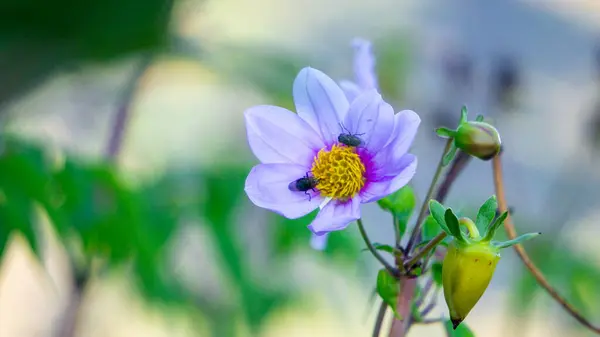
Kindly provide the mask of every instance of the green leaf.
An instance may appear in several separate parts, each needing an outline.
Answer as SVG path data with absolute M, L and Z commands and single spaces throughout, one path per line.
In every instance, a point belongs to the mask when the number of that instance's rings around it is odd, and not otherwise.
M 532 233 L 524 234 L 512 240 L 501 242 L 493 242 L 494 246 L 500 249 L 506 248 L 523 242 L 534 238 L 542 234 L 539 232 L 537 233 Z
M 443 166 L 447 166 L 454 158 L 456 154 L 457 150 L 457 149 L 456 145 L 452 142 L 448 151 L 444 156 L 442 160 L 442 164 Z
M 459 123 L 459 125 L 467 122 L 468 120 L 468 113 L 466 105 L 461 108 L 461 115 Z
M 444 218 L 449 230 L 450 230 L 452 236 L 459 241 L 463 242 L 465 241 L 463 232 L 460 229 L 458 220 L 456 216 L 450 208 L 447 208 L 444 214 Z
M 429 207 L 431 215 L 442 229 L 443 230 L 449 235 L 451 235 L 451 233 L 446 223 L 445 216 L 445 214 L 446 208 L 441 204 L 437 201 L 432 199 L 429 203 Z
M 443 138 L 449 138 L 454 137 L 456 131 L 446 127 L 440 127 L 435 130 L 435 131 L 437 135 Z
M 450 337 L 473 337 L 475 336 L 471 329 L 463 322 L 458 326 L 456 330 L 453 329 L 453 325 L 451 321 L 447 320 L 444 325 L 446 332 L 447 336 Z
M 382 209 L 392 213 L 396 221 L 396 225 L 398 226 L 398 233 L 401 239 L 406 232 L 406 227 L 414 210 L 417 200 L 414 189 L 411 185 L 405 185 L 404 187 L 382 199 L 378 200 L 377 203 Z
M 422 231 L 423 242 L 424 241 L 429 241 L 439 234 L 442 229 L 440 228 L 442 228 L 434 218 L 431 214 L 426 217 L 426 218 L 423 224 Z
M 504 212 L 494 220 L 494 222 L 489 225 L 484 236 L 483 241 L 488 241 L 486 242 L 492 241 L 498 229 L 504 222 L 508 215 L 508 212 Z
M 377 282 L 377 292 L 382 299 L 393 311 L 395 315 L 398 319 L 401 319 L 396 309 L 398 294 L 399 296 L 399 281 L 393 276 L 385 268 L 378 271 Z
M 395 248 L 391 246 L 386 244 L 382 244 L 374 242 L 372 245 L 373 245 L 376 250 L 384 251 L 390 253 L 390 254 L 394 254 L 396 252 Z M 366 248 L 364 248 L 360 251 L 367 251 L 370 249 Z
M 479 122 L 483 122 L 484 120 L 484 116 L 480 114 L 479 113 L 476 117 L 475 121 Z
M 483 205 L 479 208 L 475 223 L 478 229 L 483 232 L 492 222 L 495 216 L 498 206 L 496 196 L 492 195 L 490 198 L 485 201 Z
M 432 277 L 434 281 L 438 286 L 442 286 L 442 266 L 443 268 L 442 262 L 434 262 L 431 267 Z
M 41 0 L 4 1 L 0 13 L 0 48 L 3 52 L 0 56 L 0 72 L 7 78 L 11 78 L 11 85 L 0 88 L 0 106 L 16 98 L 30 90 L 52 75 L 67 68 L 74 70 L 87 62 L 94 63 L 98 61 L 113 61 L 118 58 L 142 52 L 164 50 L 168 47 L 172 0 L 112 0 L 92 2 L 73 2 L 68 0 L 45 1 Z
M 378 201 L 378 205 L 383 209 L 393 214 L 397 222 L 400 239 L 405 233 L 407 224 L 412 214 L 416 204 L 416 198 L 414 188 L 410 185 L 406 185 L 394 193 L 393 193 Z

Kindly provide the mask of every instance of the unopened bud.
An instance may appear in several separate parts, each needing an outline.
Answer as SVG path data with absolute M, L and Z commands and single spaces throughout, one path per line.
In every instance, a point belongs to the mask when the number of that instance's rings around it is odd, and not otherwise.
M 470 121 L 460 125 L 456 131 L 454 138 L 454 143 L 456 147 L 468 154 L 483 160 L 490 160 L 500 152 L 501 146 L 501 141 L 499 133 L 496 128 L 486 122 L 474 121 Z

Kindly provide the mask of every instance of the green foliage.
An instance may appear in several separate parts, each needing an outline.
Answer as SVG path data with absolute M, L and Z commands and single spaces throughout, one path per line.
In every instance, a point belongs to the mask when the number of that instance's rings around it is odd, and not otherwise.
M 373 245 L 373 247 L 377 250 L 383 251 L 391 254 L 395 254 L 396 253 L 396 249 L 392 246 L 375 242 L 371 244 Z M 362 252 L 370 250 L 367 248 L 365 248 L 361 250 L 364 251 Z
M 391 213 L 394 217 L 396 221 L 396 224 L 400 238 L 405 234 L 407 225 L 416 204 L 416 198 L 414 188 L 410 185 L 406 185 L 394 193 L 393 193 L 378 201 L 378 205 L 383 209 Z
M 463 322 L 455 329 L 454 331 L 452 322 L 448 319 L 444 324 L 445 330 L 448 337 L 474 337 L 475 335 L 469 327 Z
M 430 213 L 431 215 L 435 220 L 440 228 L 449 235 L 452 235 L 452 233 L 448 227 L 446 223 L 445 215 L 446 209 L 442 204 L 435 200 L 431 200 L 429 203 Z
M 444 216 L 445 222 L 453 237 L 460 242 L 465 241 L 464 235 L 462 231 L 460 229 L 458 220 L 456 216 L 450 208 L 449 208 L 445 210 Z
M 396 309 L 396 304 L 399 293 L 399 281 L 384 268 L 379 271 L 377 277 L 377 292 L 382 299 L 393 311 L 397 318 L 401 319 Z
M 441 286 L 442 284 L 442 262 L 434 262 L 431 267 L 432 277 L 436 285 Z
M 500 226 L 502 226 L 504 222 L 508 215 L 508 212 L 504 212 L 499 216 L 491 223 L 489 225 L 486 229 L 486 230 L 483 241 L 489 241 L 493 239 L 496 233 Z
M 422 235 L 423 241 L 429 241 L 439 234 L 442 230 L 441 227 L 431 214 L 426 217 L 426 218 L 423 224 L 422 229 Z
M 482 204 L 478 211 L 475 223 L 477 227 L 480 232 L 484 232 L 487 228 L 492 222 L 495 217 L 498 206 L 497 200 L 495 195 L 493 195 Z
M 5 79 L 10 79 L 10 85 L 3 85 L 0 90 L 0 105 L 22 94 L 59 70 L 70 67 L 76 67 L 87 62 L 109 61 L 127 55 L 142 52 L 158 51 L 168 46 L 169 21 L 174 0 L 122 0 L 88 1 L 82 2 L 66 0 L 45 1 L 41 0 L 7 0 L 0 3 L 0 48 L 3 52 L 0 56 L 0 71 Z

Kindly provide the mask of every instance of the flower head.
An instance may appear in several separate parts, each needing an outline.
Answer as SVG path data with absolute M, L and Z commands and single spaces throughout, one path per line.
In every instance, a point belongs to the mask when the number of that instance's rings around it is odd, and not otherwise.
M 360 38 L 356 38 L 352 40 L 352 45 L 355 51 L 353 66 L 355 81 L 343 80 L 339 82 L 340 86 L 344 92 L 350 103 L 363 92 L 372 89 L 378 89 L 378 80 L 375 67 L 376 63 L 372 50 L 372 45 L 370 41 Z
M 308 67 L 301 70 L 294 81 L 293 93 L 297 114 L 276 106 L 255 106 L 244 112 L 249 144 L 254 154 L 262 162 L 250 171 L 246 181 L 245 192 L 255 205 L 268 209 L 288 218 L 299 218 L 319 208 L 319 212 L 308 228 L 315 234 L 320 235 L 345 228 L 350 222 L 360 218 L 360 204 L 378 200 L 402 187 L 410 181 L 415 173 L 417 162 L 416 157 L 408 152 L 420 122 L 418 115 L 412 111 L 404 110 L 395 115 L 393 108 L 383 100 L 375 88 L 362 93 L 350 104 L 340 87 L 330 78 L 319 70 Z M 350 146 L 339 140 L 343 134 L 361 139 L 359 146 Z

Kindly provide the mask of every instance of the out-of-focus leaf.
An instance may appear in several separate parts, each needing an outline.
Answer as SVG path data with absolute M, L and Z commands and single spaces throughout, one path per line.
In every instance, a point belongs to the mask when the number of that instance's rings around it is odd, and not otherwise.
M 117 0 L 77 2 L 66 0 L 45 1 L 39 0 L 8 0 L 0 3 L 0 68 L 5 84 L 0 87 L 0 105 L 30 89 L 58 70 L 80 65 L 82 61 L 106 61 L 130 54 L 160 49 L 167 46 L 169 21 L 174 0 Z
M 442 263 L 440 262 L 434 262 L 431 267 L 432 277 L 436 285 L 441 286 L 442 284 Z
M 50 166 L 46 157 L 40 148 L 4 134 L 0 146 L 0 202 L 0 223 L 3 228 L 0 238 L 0 254 L 1 256 L 8 234 L 14 230 L 19 231 L 26 239 L 35 254 L 39 255 L 38 242 L 34 218 L 34 205 L 38 203 L 44 205 L 49 205 L 48 189 L 50 182 Z
M 422 236 L 424 241 L 428 241 L 432 239 L 439 234 L 442 230 L 440 226 L 437 221 L 436 221 L 432 215 L 428 215 L 425 220 L 422 227 Z
M 414 190 L 411 185 L 406 185 L 394 193 L 393 193 L 378 201 L 378 205 L 383 209 L 393 214 L 396 219 L 400 238 L 403 236 L 406 230 L 407 224 L 413 212 L 416 202 L 416 198 Z
M 220 167 L 205 174 L 204 179 L 204 186 L 207 196 L 202 209 L 203 214 L 209 223 L 209 229 L 213 233 L 217 248 L 225 265 L 225 269 L 233 281 L 241 300 L 241 306 L 245 316 L 252 330 L 256 331 L 266 316 L 273 307 L 285 301 L 285 297 L 276 291 L 268 291 L 260 287 L 254 280 L 243 248 L 237 240 L 236 232 L 238 227 L 244 225 L 236 223 L 236 207 L 240 205 L 244 189 L 244 183 L 248 171 L 244 168 L 226 168 Z
M 452 322 L 448 319 L 444 324 L 445 329 L 448 337 L 474 337 L 475 335 L 469 327 L 467 326 L 465 322 L 462 322 L 454 331 Z
M 378 250 L 390 253 L 390 254 L 394 254 L 395 253 L 395 249 L 392 246 L 375 242 L 372 244 L 375 249 Z M 360 251 L 366 251 L 370 250 L 367 248 L 365 248 Z
M 393 276 L 385 268 L 378 271 L 377 282 L 377 291 L 379 295 L 388 305 L 393 311 L 397 318 L 401 319 L 396 309 L 396 305 L 397 299 L 399 292 L 399 283 L 397 279 Z

